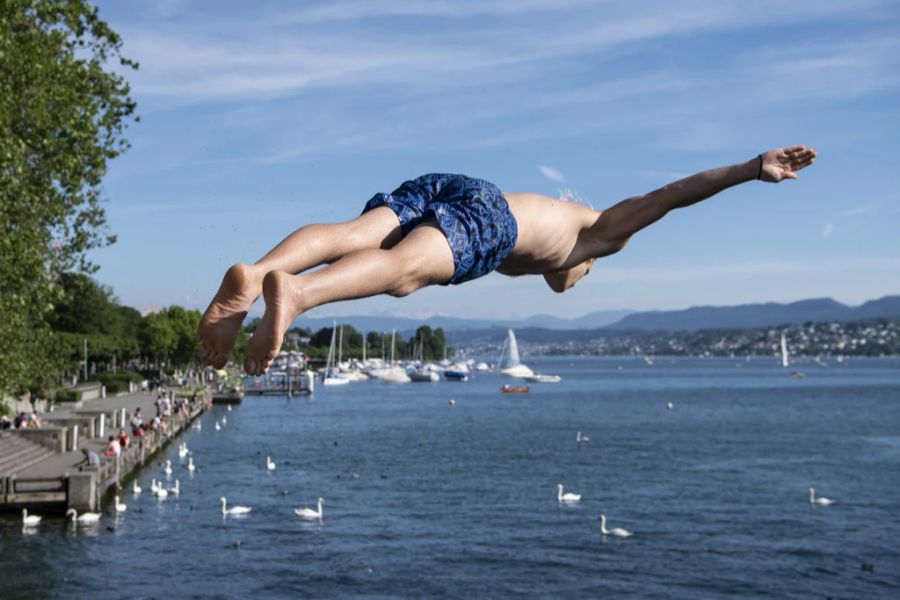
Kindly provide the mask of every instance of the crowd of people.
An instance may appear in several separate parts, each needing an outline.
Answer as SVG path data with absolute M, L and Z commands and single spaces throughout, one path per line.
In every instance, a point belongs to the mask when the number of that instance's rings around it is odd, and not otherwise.
M 39 413 L 36 410 L 28 413 L 20 412 L 12 419 L 5 415 L 0 418 L 0 429 L 13 429 L 40 428 L 42 424 Z

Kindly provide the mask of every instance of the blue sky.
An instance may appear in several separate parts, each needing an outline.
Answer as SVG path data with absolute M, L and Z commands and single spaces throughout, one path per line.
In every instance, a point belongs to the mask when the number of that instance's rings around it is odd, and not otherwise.
M 112 286 L 122 302 L 143 309 L 175 304 L 204 309 L 228 264 L 254 260 L 301 224 L 352 219 L 370 196 L 426 172 L 460 172 L 494 181 L 505 191 L 532 191 L 555 195 L 565 186 L 598 209 L 695 171 L 750 158 L 770 147 L 804 142 L 818 149 L 819 160 L 796 181 L 773 185 L 752 182 L 668 217 L 637 235 L 623 252 L 598 262 L 589 277 L 564 295 L 554 294 L 539 277 L 507 278 L 497 274 L 460 286 L 430 288 L 403 299 L 383 297 L 320 307 L 314 315 L 381 313 L 505 318 L 543 313 L 574 317 L 594 310 L 670 308 L 829 296 L 851 304 L 900 291 L 900 102 L 900 6 L 891 1 L 696 2 L 590 2 L 582 0 L 482 0 L 462 2 L 410 0 L 303 2 L 167 2 L 99 2 L 101 14 L 124 39 L 124 54 L 140 62 L 140 70 L 129 75 L 141 120 L 126 131 L 133 148 L 113 163 L 104 184 L 110 228 L 120 237 L 116 245 L 92 252 L 100 280 Z

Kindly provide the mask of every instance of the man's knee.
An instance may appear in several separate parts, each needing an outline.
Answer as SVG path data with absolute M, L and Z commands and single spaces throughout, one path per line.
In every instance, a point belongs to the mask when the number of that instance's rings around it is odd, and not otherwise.
M 403 297 L 411 294 L 427 284 L 427 279 L 426 274 L 419 263 L 419 261 L 411 260 L 406 257 L 398 256 L 393 262 L 393 267 L 395 275 L 393 279 L 393 283 L 388 291 L 388 294 L 395 297 Z

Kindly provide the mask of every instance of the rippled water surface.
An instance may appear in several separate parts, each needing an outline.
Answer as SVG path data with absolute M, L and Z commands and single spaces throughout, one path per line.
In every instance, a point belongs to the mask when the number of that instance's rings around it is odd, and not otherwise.
M 500 395 L 501 378 L 479 373 L 470 382 L 395 385 L 371 382 L 318 390 L 313 398 L 249 397 L 230 413 L 218 406 L 202 417 L 203 429 L 184 434 L 199 470 L 192 476 L 177 466 L 171 479 L 180 478 L 181 498 L 158 501 L 148 493 L 151 477 L 166 477 L 155 463 L 138 473 L 143 494 L 122 493 L 129 510 L 119 517 L 105 516 L 98 527 L 74 529 L 60 519 L 48 519 L 33 533 L 23 532 L 14 514 L 0 518 L 0 571 L 4 576 L 1 597 L 148 597 L 417 596 L 480 597 L 574 595 L 593 597 L 900 597 L 900 359 L 851 360 L 825 368 L 811 363 L 797 365 L 808 377 L 792 378 L 773 360 L 658 359 L 652 367 L 636 359 L 537 358 L 530 362 L 542 372 L 562 374 L 562 383 L 535 385 L 528 395 Z M 319 495 L 326 499 L 322 523 L 300 521 L 292 508 L 313 505 Z M 605 512 L 610 525 L 635 531 L 629 540 L 600 536 L 598 513 Z M 229 502 L 253 507 L 247 518 L 221 517 L 218 497 L 225 495 Z M 556 501 L 556 483 L 584 496 L 577 506 L 560 506 Z M 838 503 L 812 509 L 806 497 L 809 485 Z M 229 423 L 218 433 L 212 425 L 225 414 Z M 273 473 L 264 469 L 267 454 L 279 465 Z M 589 443 L 574 442 L 578 430 L 591 438 Z M 174 444 L 164 453 L 180 464 Z

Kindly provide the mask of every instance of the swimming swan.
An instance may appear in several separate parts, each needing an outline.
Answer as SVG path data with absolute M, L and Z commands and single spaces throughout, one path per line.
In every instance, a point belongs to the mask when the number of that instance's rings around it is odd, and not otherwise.
M 600 521 L 600 527 L 602 535 L 611 535 L 616 537 L 620 537 L 625 538 L 630 537 L 634 534 L 632 532 L 626 529 L 620 528 L 614 528 L 611 530 L 606 530 L 606 519 L 605 514 L 601 513 L 599 517 Z
M 216 421 L 215 425 L 215 429 L 216 431 L 220 431 L 221 429 L 221 427 L 218 421 Z
M 172 475 L 171 460 L 167 460 L 165 465 L 164 472 L 167 475 Z
M 580 430 L 579 432 L 578 430 L 576 438 L 576 442 L 581 443 L 590 441 L 590 438 L 587 436 L 583 436 Z
M 176 479 L 174 487 L 170 488 L 168 488 L 168 492 L 176 496 L 180 496 L 180 484 L 179 480 Z
M 563 493 L 563 484 L 559 483 L 557 487 L 558 491 L 557 498 L 558 502 L 577 502 L 581 500 L 581 495 L 572 493 Z
M 276 468 L 276 464 L 272 461 L 270 456 L 267 456 L 266 461 L 266 467 L 268 471 L 274 471 Z
M 251 507 L 241 506 L 235 506 L 231 508 L 227 508 L 227 502 L 225 497 L 220 497 L 222 515 L 243 515 L 249 513 L 252 509 Z
M 294 513 L 299 517 L 307 520 L 322 519 L 323 513 L 323 498 L 319 497 L 317 501 L 317 511 L 310 508 L 298 508 L 294 509 Z
M 833 504 L 835 500 L 824 497 L 815 497 L 815 490 L 812 486 L 809 489 L 809 500 L 810 504 L 827 506 Z
M 22 515 L 23 526 L 28 527 L 38 526 L 43 517 L 35 515 L 28 516 L 27 509 L 23 508 Z
M 120 502 L 120 497 L 116 494 L 114 501 L 114 507 L 117 512 L 127 512 L 127 505 Z
M 142 492 L 142 488 L 138 487 L 137 480 L 134 480 L 133 483 L 132 490 L 133 494 L 139 494 Z
M 65 512 L 66 516 L 71 516 L 71 521 L 80 525 L 89 525 L 96 524 L 100 519 L 100 514 L 87 512 L 79 516 L 75 508 L 71 508 Z
M 194 465 L 192 457 L 189 457 L 189 462 L 187 466 L 187 469 L 191 472 L 195 471 L 195 465 Z

